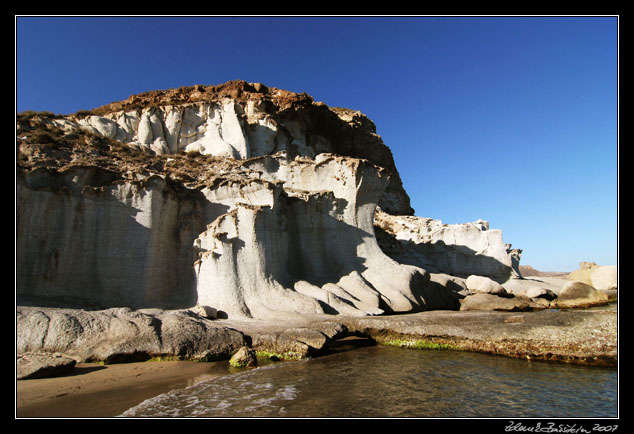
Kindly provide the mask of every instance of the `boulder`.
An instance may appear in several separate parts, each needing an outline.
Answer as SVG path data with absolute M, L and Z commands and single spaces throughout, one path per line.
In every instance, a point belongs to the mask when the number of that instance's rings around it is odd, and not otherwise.
M 590 280 L 594 288 L 600 290 L 612 290 L 617 288 L 618 280 L 617 266 L 600 266 L 602 267 L 593 268 L 590 276 Z
M 588 285 L 592 285 L 591 277 L 592 269 L 578 269 L 570 273 L 567 277 L 567 280 L 580 282 Z
M 281 331 L 265 332 L 252 331 L 251 335 L 252 341 L 252 347 L 257 351 L 262 351 L 279 354 L 289 358 L 303 358 L 311 356 L 320 352 L 325 349 L 332 340 L 324 333 L 311 327 L 292 327 Z M 340 325 L 331 324 L 334 326 L 329 333 L 339 334 L 342 330 Z
M 549 290 L 555 295 L 559 293 L 565 283 L 570 282 L 565 278 L 542 276 L 533 276 L 520 279 L 514 278 L 509 279 L 500 283 L 508 292 L 517 296 L 520 295 L 526 295 L 526 292 L 532 289 L 533 294 L 541 293 L 543 289 L 547 290 L 547 294 L 550 294 Z M 541 297 L 544 297 L 543 292 Z
M 507 292 L 502 285 L 488 277 L 475 275 L 472 275 L 467 278 L 466 283 L 467 289 L 473 292 L 479 293 L 483 293 L 502 296 L 507 294 Z
M 215 319 L 218 317 L 218 313 L 217 309 L 214 308 L 209 306 L 205 306 L 197 305 L 190 309 L 193 313 L 204 318 L 211 319 Z
M 607 304 L 609 300 L 608 295 L 604 292 L 596 289 L 582 282 L 574 281 L 568 281 L 562 288 L 558 295 L 557 299 L 553 302 L 556 307 L 562 308 L 583 307 Z
M 257 365 L 257 359 L 255 351 L 250 348 L 246 346 L 243 346 L 233 355 L 229 361 L 230 365 L 238 368 L 253 367 Z
M 32 352 L 60 352 L 79 361 L 102 361 L 106 363 L 113 363 L 148 360 L 153 357 L 165 357 L 186 360 L 209 360 L 228 359 L 237 349 L 247 344 L 244 335 L 238 331 L 219 325 L 215 322 L 198 316 L 186 311 L 169 311 L 157 310 L 137 311 L 126 308 L 116 308 L 99 311 L 90 311 L 73 309 L 18 308 L 17 313 L 17 354 Z
M 35 352 L 21 353 L 17 357 L 16 371 L 18 380 L 41 378 L 62 376 L 72 372 L 76 364 L 76 360 L 58 353 Z
M 592 282 L 591 275 L 594 270 L 599 267 L 595 262 L 582 261 L 579 265 L 579 269 L 572 271 L 567 277 L 568 280 L 581 282 L 592 286 Z
M 339 322 L 333 321 L 319 321 L 309 327 L 319 332 L 328 338 L 329 341 L 333 341 L 343 337 L 347 336 L 348 330 L 345 325 Z
M 305 344 L 314 351 L 318 351 L 324 348 L 329 341 L 329 338 L 323 333 L 314 329 L 306 327 L 289 328 L 279 335 L 278 340 L 278 345 L 288 342 L 292 346 L 294 342 L 301 342 Z
M 554 300 L 557 296 L 553 291 L 547 288 L 541 287 L 535 287 L 537 286 L 526 289 L 525 295 L 529 298 L 534 299 L 540 298 L 548 300 Z
M 461 305 L 459 310 L 464 311 L 528 311 L 532 310 L 531 305 L 526 301 L 516 297 L 502 297 L 488 293 L 476 293 L 466 297 L 460 301 Z

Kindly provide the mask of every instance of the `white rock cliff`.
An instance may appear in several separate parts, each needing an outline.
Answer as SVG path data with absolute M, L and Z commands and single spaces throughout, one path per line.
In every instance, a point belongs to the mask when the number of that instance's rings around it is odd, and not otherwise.
M 24 115 L 18 118 L 16 285 L 18 300 L 50 300 L 54 305 L 87 304 L 102 307 L 143 307 L 180 308 L 198 305 L 216 308 L 219 317 L 268 319 L 316 314 L 369 315 L 437 309 L 456 309 L 461 289 L 450 276 L 485 275 L 507 280 L 513 273 L 513 260 L 499 230 L 490 230 L 484 221 L 449 227 L 436 220 L 413 217 L 408 197 L 403 189 L 389 150 L 375 133 L 373 124 L 359 112 L 326 107 L 307 96 L 244 82 L 232 82 L 216 87 L 199 86 L 144 94 L 85 113 L 71 116 Z

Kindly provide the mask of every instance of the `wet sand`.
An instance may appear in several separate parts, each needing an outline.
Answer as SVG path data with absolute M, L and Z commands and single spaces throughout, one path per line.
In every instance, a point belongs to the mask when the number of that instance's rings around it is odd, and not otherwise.
M 176 388 L 184 388 L 206 380 L 231 373 L 228 361 L 202 363 L 179 361 L 150 361 L 146 362 L 105 365 L 86 363 L 77 364 L 71 375 L 62 377 L 22 380 L 16 380 L 16 418 L 105 418 L 114 417 L 145 400 Z
M 186 388 L 200 382 L 237 372 L 242 369 L 230 367 L 228 360 L 215 362 L 157 361 L 103 365 L 91 363 L 78 363 L 70 375 L 58 377 L 16 381 L 16 418 L 113 418 L 145 400 L 174 389 Z M 351 351 L 369 345 L 376 345 L 371 340 L 350 336 L 334 342 L 326 353 Z M 287 363 L 285 362 L 263 362 L 268 363 Z

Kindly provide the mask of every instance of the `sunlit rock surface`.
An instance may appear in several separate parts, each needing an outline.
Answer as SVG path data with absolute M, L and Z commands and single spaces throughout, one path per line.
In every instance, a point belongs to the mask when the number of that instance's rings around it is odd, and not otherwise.
M 244 82 L 231 82 L 220 86 L 199 86 L 146 93 L 90 111 L 67 116 L 27 113 L 19 115 L 17 129 L 18 157 L 16 196 L 16 290 L 18 302 L 42 305 L 179 309 L 197 306 L 214 311 L 218 318 L 252 318 L 271 319 L 323 314 L 361 316 L 439 309 L 457 309 L 467 290 L 463 280 L 470 275 L 490 276 L 501 283 L 513 276 L 513 260 L 499 230 L 491 230 L 485 221 L 447 226 L 436 220 L 414 217 L 390 152 L 377 134 L 371 121 L 357 111 L 328 107 L 306 95 Z
M 489 276 L 503 282 L 511 277 L 520 277 L 519 270 L 514 265 L 512 256 L 508 245 L 504 243 L 501 230 L 490 229 L 487 221 L 480 220 L 470 223 L 448 225 L 439 220 L 412 216 L 392 215 L 380 210 L 374 215 L 379 241 L 389 255 L 400 262 L 419 265 L 430 271 L 465 277 L 472 275 Z

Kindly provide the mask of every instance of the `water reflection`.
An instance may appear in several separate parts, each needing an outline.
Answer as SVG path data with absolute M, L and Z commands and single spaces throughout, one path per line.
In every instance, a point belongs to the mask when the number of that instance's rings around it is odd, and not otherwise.
M 451 351 L 422 351 L 379 346 L 372 346 L 298 362 L 281 363 L 218 378 L 151 399 L 127 411 L 123 416 L 178 417 L 349 417 L 617 417 L 617 370 L 518 360 L 481 354 Z

